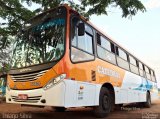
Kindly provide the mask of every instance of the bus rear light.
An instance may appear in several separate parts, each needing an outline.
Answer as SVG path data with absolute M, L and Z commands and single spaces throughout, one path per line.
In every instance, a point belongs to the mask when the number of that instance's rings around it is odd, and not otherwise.
M 62 74 L 57 77 L 50 80 L 43 88 L 45 90 L 49 89 L 55 85 L 59 83 L 65 78 L 66 78 L 66 74 Z

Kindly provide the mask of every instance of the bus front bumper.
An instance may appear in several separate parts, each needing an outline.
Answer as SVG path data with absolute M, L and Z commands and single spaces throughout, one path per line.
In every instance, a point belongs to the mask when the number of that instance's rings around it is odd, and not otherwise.
M 99 104 L 99 94 L 101 87 L 101 85 L 84 82 L 71 80 L 68 79 L 64 79 L 64 80 L 50 88 L 46 90 L 43 88 L 31 90 L 13 90 L 6 88 L 6 102 L 9 103 L 15 103 L 25 105 L 31 105 L 44 106 L 63 107 L 73 107 L 90 106 L 94 106 Z M 19 95 L 26 96 L 28 97 L 24 99 L 19 99 Z
M 64 107 L 65 106 L 64 102 L 65 90 L 65 81 L 63 81 L 58 84 L 53 86 L 52 88 L 45 90 L 42 88 L 38 89 L 26 90 L 14 90 L 6 88 L 6 102 L 9 103 L 15 103 L 20 104 L 33 105 L 50 106 L 60 106 Z M 22 98 L 19 97 L 21 96 Z M 25 96 L 27 97 L 24 97 Z

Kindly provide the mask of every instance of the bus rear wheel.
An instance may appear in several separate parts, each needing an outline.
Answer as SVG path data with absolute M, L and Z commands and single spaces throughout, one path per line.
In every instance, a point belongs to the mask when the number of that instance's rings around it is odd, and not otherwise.
M 146 97 L 146 102 L 144 102 L 144 107 L 149 108 L 151 107 L 151 97 L 149 92 L 147 92 Z
M 98 106 L 94 108 L 94 112 L 95 116 L 101 118 L 105 117 L 111 112 L 112 106 L 111 95 L 108 89 L 104 87 L 103 86 L 100 92 L 99 102 L 99 106 Z

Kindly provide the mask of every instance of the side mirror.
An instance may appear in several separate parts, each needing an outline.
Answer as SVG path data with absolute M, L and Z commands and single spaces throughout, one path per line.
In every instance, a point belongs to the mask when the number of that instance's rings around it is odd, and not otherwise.
M 83 36 L 85 33 L 85 24 L 83 23 L 79 23 L 78 26 L 78 36 Z

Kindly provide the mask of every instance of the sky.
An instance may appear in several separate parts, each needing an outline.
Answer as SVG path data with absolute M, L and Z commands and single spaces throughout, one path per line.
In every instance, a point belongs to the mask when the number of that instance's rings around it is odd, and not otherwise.
M 108 9 L 108 16 L 104 15 L 99 16 L 95 15 L 91 15 L 91 21 L 93 24 L 104 32 L 113 39 L 113 40 L 117 42 L 126 49 L 133 54 L 138 58 L 155 70 L 158 82 L 158 86 L 160 87 L 160 36 L 160 0 L 141 0 L 145 6 L 147 10 L 145 13 L 139 12 L 134 17 L 133 15 L 132 19 L 126 18 L 122 18 L 121 14 L 122 16 L 121 10 L 116 8 Z

